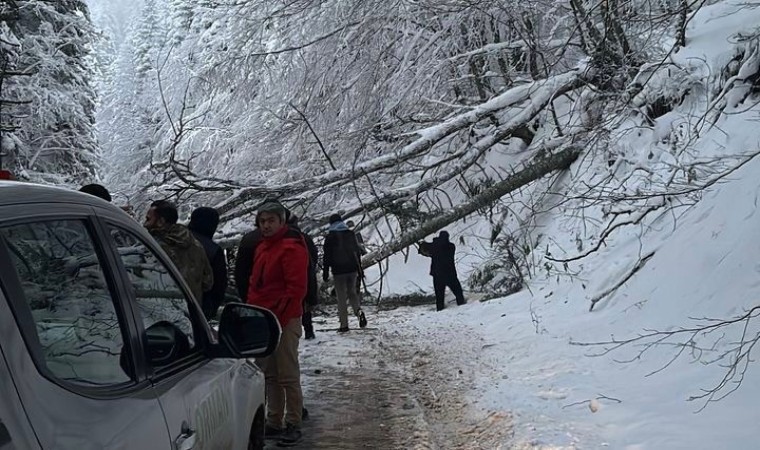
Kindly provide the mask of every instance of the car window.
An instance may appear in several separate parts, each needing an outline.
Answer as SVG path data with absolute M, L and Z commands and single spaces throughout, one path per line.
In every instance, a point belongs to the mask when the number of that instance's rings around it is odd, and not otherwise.
M 0 237 L 5 241 L 24 293 L 24 305 L 29 308 L 34 322 L 37 339 L 41 346 L 41 355 L 35 355 L 54 377 L 68 382 L 89 386 L 99 386 L 119 384 L 130 380 L 126 355 L 122 356 L 124 345 L 124 335 L 104 272 L 101 260 L 85 221 L 77 220 L 58 220 L 22 224 L 0 228 Z
M 123 264 L 131 283 L 143 324 L 148 333 L 148 345 L 155 347 L 148 349 L 149 357 L 154 363 L 154 367 L 166 366 L 193 353 L 198 347 L 189 300 L 172 275 L 168 268 L 146 244 L 137 235 L 111 225 L 110 230 Z M 162 341 L 153 339 L 153 330 L 164 329 L 168 326 L 175 332 L 176 348 L 165 350 L 173 354 L 161 358 L 151 358 L 157 352 L 161 352 Z

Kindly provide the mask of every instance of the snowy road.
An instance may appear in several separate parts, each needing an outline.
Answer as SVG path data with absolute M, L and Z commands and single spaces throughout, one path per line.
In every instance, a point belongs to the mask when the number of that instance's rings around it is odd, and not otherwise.
M 407 325 L 421 315 L 432 314 L 431 307 L 424 306 L 377 313 L 371 308 L 367 309 L 371 327 L 341 335 L 332 330 L 337 325 L 334 315 L 316 318 L 317 340 L 302 342 L 301 352 L 305 403 L 311 415 L 304 423 L 304 441 L 300 449 L 489 449 L 503 448 L 511 433 L 511 417 L 507 412 L 482 411 L 466 402 L 466 395 L 474 386 L 475 367 L 466 358 L 457 356 L 470 354 L 481 346 L 481 342 L 467 327 L 445 327 L 422 330 Z

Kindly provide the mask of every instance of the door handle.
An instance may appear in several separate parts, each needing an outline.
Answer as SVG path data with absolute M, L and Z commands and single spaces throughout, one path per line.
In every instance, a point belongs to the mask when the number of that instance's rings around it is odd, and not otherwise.
M 191 450 L 195 447 L 197 440 L 197 435 L 196 431 L 191 429 L 187 423 L 188 422 L 183 422 L 182 427 L 182 431 L 179 437 L 175 438 L 174 446 L 175 450 Z

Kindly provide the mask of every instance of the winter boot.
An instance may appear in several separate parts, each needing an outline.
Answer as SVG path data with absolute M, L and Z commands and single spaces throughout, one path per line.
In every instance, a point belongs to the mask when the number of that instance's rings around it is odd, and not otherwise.
M 367 320 L 363 310 L 359 310 L 358 314 L 359 322 L 359 327 L 361 328 L 365 328 L 367 325 Z
M 297 445 L 301 442 L 302 438 L 302 433 L 299 427 L 294 425 L 288 424 L 277 443 L 277 447 L 292 447 Z
M 284 431 L 282 428 L 278 428 L 267 424 L 265 428 L 265 439 L 269 440 L 272 439 L 279 439 L 281 435 L 282 435 Z

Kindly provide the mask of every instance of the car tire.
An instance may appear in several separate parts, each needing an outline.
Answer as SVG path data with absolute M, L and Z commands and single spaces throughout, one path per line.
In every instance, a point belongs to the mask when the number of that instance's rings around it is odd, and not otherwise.
M 254 418 L 251 428 L 248 446 L 248 450 L 264 450 L 265 446 L 265 429 L 266 421 L 263 408 L 259 408 Z

